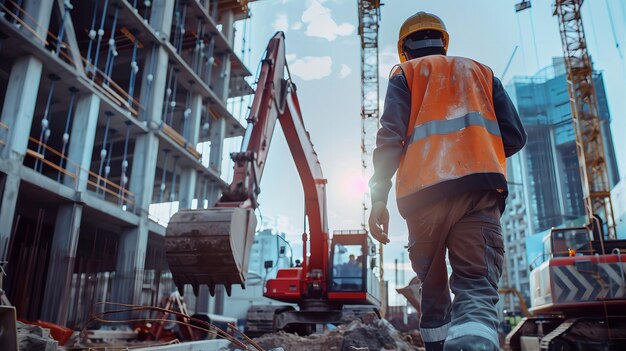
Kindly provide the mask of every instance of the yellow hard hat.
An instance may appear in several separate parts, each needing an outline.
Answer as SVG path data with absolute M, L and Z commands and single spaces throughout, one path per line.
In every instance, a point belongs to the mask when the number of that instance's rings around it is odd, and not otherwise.
M 407 37 L 419 31 L 428 30 L 434 30 L 442 33 L 442 39 L 445 51 L 447 51 L 449 40 L 449 35 L 443 22 L 438 16 L 424 12 L 418 12 L 418 13 L 408 18 L 402 25 L 399 33 L 398 46 L 398 52 L 401 62 L 407 61 L 407 58 L 404 53 L 403 48 L 404 43 Z

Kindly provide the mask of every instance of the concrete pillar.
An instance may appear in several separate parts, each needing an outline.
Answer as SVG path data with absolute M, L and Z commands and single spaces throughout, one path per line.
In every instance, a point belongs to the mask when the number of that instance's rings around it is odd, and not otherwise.
M 210 313 L 209 307 L 210 297 L 208 287 L 207 285 L 201 285 L 199 289 L 199 291 L 198 295 L 196 299 L 195 313 Z
M 76 105 L 72 124 L 68 154 L 68 163 L 66 166 L 66 170 L 77 175 L 74 179 L 66 175 L 64 178 L 64 184 L 74 188 L 80 192 L 85 192 L 87 187 L 88 173 L 90 168 L 96 133 L 100 104 L 100 98 L 94 94 L 87 94 L 79 97 Z
M 159 141 L 154 130 L 158 128 L 161 121 L 168 67 L 168 55 L 164 48 L 155 45 L 145 62 L 140 101 L 141 105 L 147 107 L 142 116 L 151 131 L 136 138 L 129 187 L 129 191 L 135 194 L 135 201 L 134 212 L 140 216 L 140 222 L 138 227 L 128 229 L 123 232 L 118 247 L 118 252 L 116 266 L 116 277 L 112 292 L 113 300 L 119 302 L 140 303 L 141 297 L 143 273 L 148 239 L 148 212 L 153 194 L 153 188 L 159 149 Z M 154 0 L 152 4 L 152 12 L 150 18 L 150 24 L 161 38 L 167 42 L 172 22 L 174 1 L 164 0 Z
M 1 119 L 9 128 L 6 140 L 7 144 L 2 151 L 1 157 L 17 159 L 20 163 L 26 150 L 42 72 L 42 65 L 41 61 L 32 56 L 25 56 L 16 59 L 11 70 L 2 112 Z M 44 44 L 39 38 L 46 38 L 54 1 L 26 0 L 22 6 L 28 15 L 21 15 L 24 22 L 34 30 L 35 34 L 23 27 L 21 29 L 27 36 L 43 46 Z
M 229 95 L 230 77 L 231 69 L 230 52 L 224 52 L 219 68 L 219 79 L 215 86 L 215 91 L 225 104 Z M 231 11 L 226 11 L 221 14 L 221 19 L 220 23 L 222 26 L 222 31 L 232 49 L 234 46 L 234 13 Z
M 2 198 L 0 205 L 0 257 L 4 257 L 11 236 L 20 183 L 20 179 L 18 175 L 19 168 L 23 161 L 26 151 L 32 123 L 42 70 L 42 62 L 32 56 L 25 56 L 15 60 L 10 75 L 1 116 L 1 121 L 9 127 L 0 129 L 0 133 L 3 133 L 2 138 L 6 143 L 0 150 L 0 158 L 5 165 L 12 168 L 7 173 L 7 177 L 3 185 Z
M 2 150 L 1 158 L 11 159 L 16 160 L 21 163 L 27 148 L 28 140 L 30 133 L 41 76 L 42 70 L 42 62 L 32 56 L 25 56 L 15 60 L 10 75 L 1 116 L 2 122 L 8 126 L 7 134 L 5 139 L 7 143 Z
M 226 128 L 226 121 L 224 117 L 220 116 L 217 120 L 213 120 L 210 130 L 210 137 L 211 145 L 209 161 L 209 167 L 221 174 L 221 167 L 224 150 L 224 143 Z M 230 78 L 231 68 L 230 53 L 227 52 L 222 54 L 223 55 L 220 66 L 218 67 L 219 79 L 215 86 L 215 92 L 225 105 L 229 96 Z M 234 47 L 234 13 L 231 11 L 226 11 L 221 14 L 221 23 L 223 33 L 232 48 Z M 216 289 L 214 308 L 214 313 L 218 314 L 222 314 L 224 310 L 224 302 L 225 292 L 224 287 L 220 285 Z M 217 200 L 221 193 L 219 186 L 215 183 L 210 184 L 207 196 L 210 204 Z
M 20 183 L 20 178 L 14 174 L 9 173 L 5 176 L 4 182 L 1 186 L 0 219 L 0 261 L 8 260 L 8 245 L 11 237 L 18 194 Z
M 155 172 L 156 171 L 159 142 L 157 136 L 153 133 L 147 133 L 136 138 L 133 156 L 132 172 L 130 176 L 129 191 L 135 195 L 135 213 L 139 215 L 147 212 L 152 200 Z
M 214 170 L 219 174 L 221 174 L 222 159 L 224 151 L 224 142 L 226 127 L 226 123 L 225 118 L 219 118 L 211 121 L 209 136 L 211 142 L 209 160 L 209 168 Z M 221 190 L 217 183 L 211 183 L 208 185 L 207 198 L 210 206 L 217 200 L 221 192 Z
M 217 120 L 212 120 L 210 131 L 210 135 L 211 147 L 210 152 L 209 167 L 221 174 L 221 166 L 224 149 L 223 149 L 226 127 L 226 123 L 225 118 L 218 116 Z M 215 92 L 225 105 L 229 94 L 229 87 L 231 64 L 229 57 L 230 53 L 225 53 L 219 68 L 219 79 L 215 86 Z M 234 41 L 234 13 L 231 11 L 227 11 L 221 14 L 221 21 L 223 32 L 232 48 Z M 217 184 L 211 184 L 209 191 L 209 202 L 214 201 L 219 195 L 219 189 Z
M 27 25 L 33 29 L 36 35 L 27 29 L 22 27 L 21 30 L 25 35 L 33 39 L 34 41 L 43 46 L 46 38 L 51 17 L 52 9 L 56 1 L 26 0 L 23 5 L 24 10 L 29 15 L 22 15 L 21 18 Z
M 152 131 L 138 137 L 135 142 L 133 162 L 130 179 L 129 189 L 135 196 L 134 212 L 140 217 L 140 226 L 124 230 L 118 245 L 115 281 L 113 287 L 113 301 L 127 303 L 140 303 L 141 295 L 142 273 L 144 269 L 148 237 L 148 211 L 152 197 L 159 144 L 158 138 Z
M 150 18 L 150 24 L 155 30 L 160 38 L 167 40 L 169 40 L 170 32 L 172 24 L 174 11 L 174 1 L 168 0 L 152 0 L 152 6 Z
M 0 129 L 0 133 L 4 133 L 1 138 L 7 143 L 0 151 L 0 159 L 6 164 L 15 167 L 22 163 L 27 147 L 42 71 L 42 62 L 32 56 L 24 56 L 15 60 L 12 66 L 0 119 L 9 129 Z M 11 234 L 20 183 L 20 179 L 15 168 L 14 172 L 9 172 L 2 186 L 2 196 L 0 206 L 0 257 L 3 261 L 6 257 Z M 29 16 L 21 16 L 27 25 L 34 29 L 36 35 L 22 26 L 21 30 L 36 42 L 43 46 L 47 33 L 54 1 L 25 0 L 23 7 Z
M 168 67 L 168 56 L 166 51 L 159 46 L 154 46 L 145 60 L 144 65 L 144 70 L 142 80 L 142 87 L 140 95 L 140 101 L 145 110 L 140 112 L 140 118 L 146 121 L 155 128 L 160 125 L 162 111 L 164 103 L 164 98 Z
M 58 209 L 51 249 L 51 256 L 48 266 L 48 271 L 43 303 L 42 316 L 45 320 L 63 325 L 67 322 L 68 300 L 63 298 L 69 296 L 71 287 L 74 264 L 79 237 L 79 232 L 82 215 L 82 206 L 78 204 L 62 206 Z M 96 132 L 100 103 L 100 98 L 93 94 L 86 94 L 79 97 L 74 113 L 68 151 L 68 162 L 65 169 L 77 176 L 73 178 L 65 175 L 62 182 L 80 192 L 86 191 L 88 176 L 88 172 L 90 167 Z
M 179 209 L 187 209 L 192 208 L 192 202 L 196 195 L 197 171 L 193 168 L 183 168 L 180 175 L 179 196 Z M 193 94 L 191 102 L 191 114 L 187 123 L 187 128 L 188 132 L 187 137 L 190 145 L 195 148 L 198 142 L 202 110 L 202 96 L 199 94 Z
M 226 129 L 226 122 L 225 118 L 219 118 L 211 121 L 209 133 L 209 140 L 211 141 L 210 148 L 209 163 L 209 167 L 219 173 L 221 173 L 221 169 L 223 152 L 224 140 Z
M 166 50 L 159 45 L 155 45 L 145 59 L 142 80 L 142 86 L 140 98 L 140 104 L 146 108 L 140 118 L 149 122 L 154 122 L 153 127 L 158 126 L 161 121 L 168 67 L 168 55 Z M 152 13 L 150 17 L 150 24 L 158 33 L 159 37 L 168 40 L 172 22 L 174 2 L 166 0 L 155 0 L 152 4 Z
M 213 313 L 220 315 L 224 313 L 224 306 L 226 294 L 226 292 L 223 285 L 220 285 L 216 287 L 215 296 L 214 311 Z
M 199 139 L 200 129 L 202 114 L 203 106 L 202 95 L 198 94 L 193 94 L 191 101 L 191 115 L 189 116 L 190 120 L 188 122 L 188 130 L 187 139 L 190 144 L 195 148 L 197 146 Z
M 127 229 L 123 231 L 118 244 L 117 265 L 115 275 L 115 281 L 112 293 L 112 301 L 115 302 L 135 304 L 140 304 L 143 281 L 143 275 L 148 237 L 148 220 L 146 216 L 138 227 Z M 125 318 L 120 315 L 119 318 Z
M 54 234 L 51 249 L 50 247 L 51 255 L 47 268 L 47 275 L 41 314 L 42 319 L 51 322 L 62 325 L 66 325 L 69 309 L 68 305 L 72 303 L 69 299 L 74 265 L 78 243 L 80 226 L 82 214 L 82 206 L 78 204 L 60 206 L 57 212 Z
M 188 209 L 192 208 L 192 202 L 195 197 L 195 187 L 197 180 L 197 171 L 192 168 L 186 168 L 181 171 L 180 177 L 179 192 L 179 209 Z

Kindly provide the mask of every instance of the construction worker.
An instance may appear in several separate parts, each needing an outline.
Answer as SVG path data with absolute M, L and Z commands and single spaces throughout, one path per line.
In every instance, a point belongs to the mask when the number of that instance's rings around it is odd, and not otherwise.
M 369 224 L 372 236 L 382 243 L 388 243 L 389 214 L 386 205 L 391 179 L 396 172 L 396 197 L 400 213 L 407 221 L 409 236 L 409 256 L 414 270 L 423 283 L 421 333 L 427 350 L 499 350 L 498 318 L 495 306 L 498 300 L 497 287 L 502 268 L 504 248 L 499 221 L 507 194 L 506 158 L 518 152 L 526 143 L 526 134 L 516 111 L 501 83 L 487 66 L 467 58 L 446 56 L 449 40 L 448 32 L 440 18 L 431 14 L 420 12 L 407 19 L 400 29 L 398 48 L 401 63 L 392 70 L 373 157 L 374 174 L 370 182 L 372 206 Z M 446 262 L 446 248 L 452 270 L 449 283 Z M 451 303 L 450 289 L 455 295 Z

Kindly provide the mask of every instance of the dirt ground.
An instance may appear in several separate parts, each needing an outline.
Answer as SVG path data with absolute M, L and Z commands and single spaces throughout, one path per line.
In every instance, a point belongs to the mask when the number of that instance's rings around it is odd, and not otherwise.
M 341 325 L 334 329 L 325 332 L 304 337 L 283 332 L 264 335 L 253 340 L 266 351 L 281 348 L 286 351 L 352 351 L 356 350 L 365 351 L 393 350 L 404 351 L 424 350 L 419 332 L 415 331 L 408 333 L 400 333 L 386 320 L 378 319 L 369 323 L 364 323 L 360 321 L 354 321 L 346 325 Z

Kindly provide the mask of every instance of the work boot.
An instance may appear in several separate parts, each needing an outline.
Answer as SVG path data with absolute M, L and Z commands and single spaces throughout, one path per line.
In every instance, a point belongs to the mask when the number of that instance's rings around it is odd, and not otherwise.
M 446 340 L 445 344 L 444 351 L 499 351 L 499 348 L 487 339 L 478 336 L 470 335 L 460 337 L 449 340 Z
M 424 344 L 426 351 L 443 351 L 444 349 L 444 341 L 430 342 L 425 342 Z

